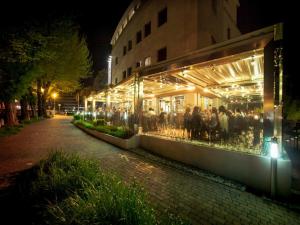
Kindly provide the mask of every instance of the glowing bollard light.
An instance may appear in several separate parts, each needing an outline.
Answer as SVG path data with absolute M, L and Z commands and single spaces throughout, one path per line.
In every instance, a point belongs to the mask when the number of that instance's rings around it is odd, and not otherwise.
M 271 190 L 271 195 L 273 198 L 276 194 L 277 180 L 277 160 L 280 156 L 278 142 L 276 137 L 274 137 L 271 139 L 270 150 L 269 148 L 271 160 L 271 185 L 270 192 Z
M 277 140 L 272 140 L 270 147 L 270 154 L 271 158 L 277 159 L 278 157 L 279 159 L 279 152 Z

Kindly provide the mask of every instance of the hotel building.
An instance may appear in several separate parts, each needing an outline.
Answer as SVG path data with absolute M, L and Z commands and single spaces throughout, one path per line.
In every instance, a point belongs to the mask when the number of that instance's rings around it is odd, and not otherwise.
M 189 164 L 238 181 L 260 190 L 272 193 L 275 185 L 280 195 L 288 195 L 291 182 L 291 164 L 282 146 L 282 127 L 283 50 L 282 42 L 283 36 L 283 24 L 278 24 L 246 34 L 241 35 L 237 27 L 237 14 L 238 0 L 172 0 L 148 0 L 140 1 L 136 0 L 131 3 L 118 24 L 111 41 L 112 51 L 108 63 L 108 88 L 87 97 L 85 106 L 88 111 L 88 102 L 92 102 L 91 110 L 96 117 L 104 117 L 106 121 L 117 126 L 126 126 L 137 134 L 136 145 L 155 153 L 184 163 Z M 95 102 L 102 102 L 102 108 L 96 109 Z M 274 173 L 278 178 L 273 178 Z

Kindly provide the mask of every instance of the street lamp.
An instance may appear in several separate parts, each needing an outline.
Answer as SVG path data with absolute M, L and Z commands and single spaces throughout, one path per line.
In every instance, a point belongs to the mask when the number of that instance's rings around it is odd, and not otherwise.
M 54 116 L 55 114 L 55 100 L 57 96 L 57 93 L 54 92 L 52 95 L 52 96 L 54 100 Z

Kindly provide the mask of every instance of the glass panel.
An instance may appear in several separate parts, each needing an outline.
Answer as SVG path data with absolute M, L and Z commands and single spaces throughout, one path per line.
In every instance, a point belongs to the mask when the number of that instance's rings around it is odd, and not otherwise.
M 263 133 L 263 54 L 254 55 L 239 56 L 236 60 L 232 59 L 229 61 L 207 66 L 194 66 L 189 71 L 179 72 L 172 72 L 161 75 L 157 75 L 149 76 L 144 79 L 144 95 L 142 119 L 143 134 L 188 142 L 198 145 L 208 145 L 217 148 L 227 150 L 238 151 L 253 154 L 261 154 Z

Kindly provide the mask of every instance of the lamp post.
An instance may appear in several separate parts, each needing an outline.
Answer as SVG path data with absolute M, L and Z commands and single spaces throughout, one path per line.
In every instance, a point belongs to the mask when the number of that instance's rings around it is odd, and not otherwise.
M 57 96 L 57 93 L 54 92 L 52 95 L 52 96 L 54 100 L 54 116 L 55 114 L 55 100 Z

